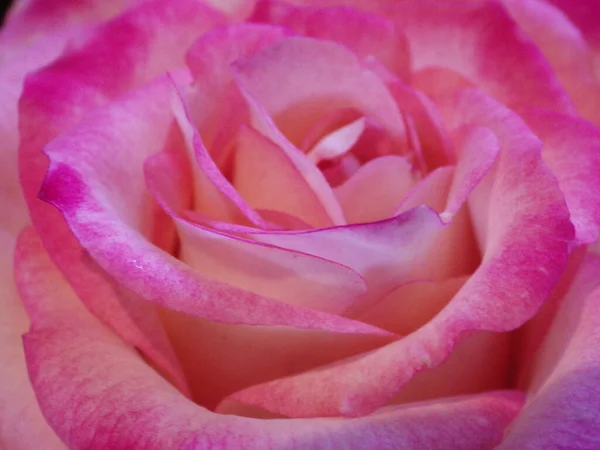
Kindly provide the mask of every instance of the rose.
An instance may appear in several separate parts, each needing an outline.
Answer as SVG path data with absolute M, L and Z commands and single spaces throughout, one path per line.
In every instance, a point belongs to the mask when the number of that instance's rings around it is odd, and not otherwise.
M 344 2 L 319 10 L 274 3 L 228 5 L 227 14 L 248 23 L 233 25 L 215 11 L 194 1 L 160 2 L 106 8 L 83 5 L 80 10 L 33 3 L 12 15 L 2 44 L 13 53 L 7 73 L 5 135 L 11 140 L 2 158 L 13 158 L 20 138 L 21 180 L 35 230 L 22 231 L 16 253 L 16 281 L 32 325 L 22 345 L 32 385 L 27 384 L 19 336 L 27 327 L 15 293 L 3 296 L 3 359 L 9 368 L 2 391 L 2 444 L 14 448 L 156 448 L 491 448 L 506 435 L 501 448 L 593 448 L 600 435 L 594 414 L 598 409 L 597 257 L 585 247 L 597 239 L 599 200 L 595 198 L 598 161 L 598 85 L 594 73 L 595 29 L 573 5 L 549 2 L 398 2 Z M 5 191 L 12 224 L 4 223 L 7 244 L 26 222 L 13 189 Z M 19 104 L 20 137 L 16 135 L 16 100 L 24 74 L 63 53 L 55 62 L 28 75 Z M 45 34 L 34 41 L 22 38 L 34 25 Z M 2 179 L 14 189 L 14 164 Z M 194 83 L 182 67 L 184 53 Z

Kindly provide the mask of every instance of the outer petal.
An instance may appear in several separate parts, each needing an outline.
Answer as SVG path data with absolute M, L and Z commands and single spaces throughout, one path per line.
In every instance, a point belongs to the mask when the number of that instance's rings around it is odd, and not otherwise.
M 594 449 L 600 445 L 600 427 L 598 423 L 598 412 L 600 408 L 600 330 L 600 256 L 593 254 L 587 257 L 563 301 L 543 345 L 536 355 L 533 381 L 526 406 L 509 429 L 505 440 L 499 449 L 559 448 Z
M 358 419 L 260 420 L 214 414 L 186 399 L 155 373 L 127 346 L 113 335 L 84 309 L 45 256 L 39 242 L 29 233 L 22 236 L 18 270 L 21 290 L 34 321 L 25 341 L 29 371 L 41 406 L 51 425 L 71 449 L 79 450 L 91 448 L 176 450 L 209 448 L 250 450 L 258 448 L 299 450 L 309 448 L 317 450 L 344 448 L 355 450 L 367 448 L 382 450 L 402 448 L 410 450 L 433 446 L 444 449 L 459 449 L 488 448 L 499 442 L 504 428 L 517 413 L 522 401 L 519 394 L 511 392 L 497 392 L 383 409 L 370 416 Z
M 451 69 L 475 83 L 479 87 L 511 107 L 537 107 L 572 114 L 576 113 L 574 107 L 546 59 L 533 43 L 523 38 L 520 30 L 500 4 L 492 1 L 458 2 L 420 1 L 400 0 L 377 8 L 397 22 L 408 36 L 414 71 L 435 67 Z
M 287 3 L 271 0 L 259 1 L 251 20 L 268 23 L 283 25 L 292 29 L 302 35 L 335 41 L 347 47 L 362 59 L 374 58 L 406 82 L 410 79 L 410 57 L 407 40 L 401 29 L 384 17 L 370 14 L 348 7 L 316 8 L 299 8 Z
M 600 32 L 596 19 L 600 13 L 600 4 L 593 0 L 582 0 L 577 2 L 573 2 L 568 0 L 546 0 L 551 4 L 562 10 L 569 19 L 581 32 L 583 36 L 594 52 L 594 67 L 597 79 L 600 79 Z
M 594 53 L 586 41 L 583 33 L 557 8 L 552 6 L 552 1 L 532 0 L 503 0 L 505 4 L 519 25 L 542 51 L 551 64 L 557 76 L 569 94 L 582 116 L 600 126 L 600 77 L 594 71 Z M 591 3 L 584 1 L 578 2 L 569 2 L 569 5 Z M 589 15 L 593 17 L 594 11 L 589 11 Z M 595 12 L 600 15 L 600 8 Z
M 3 250 L 0 260 L 0 362 L 2 369 L 2 381 L 0 385 L 0 448 L 14 450 L 38 450 L 41 442 L 50 450 L 61 450 L 66 448 L 50 428 L 41 413 L 28 378 L 21 338 L 28 328 L 29 322 L 16 289 L 13 278 L 13 251 L 15 244 L 15 237 L 0 228 L 0 245 Z
M 198 33 L 223 19 L 217 14 L 197 2 L 184 0 L 179 2 L 149 1 L 95 30 L 83 46 L 70 52 L 52 65 L 28 77 L 20 104 L 20 127 L 21 137 L 20 170 L 22 184 L 34 224 L 39 230 L 52 257 L 65 272 L 87 306 L 104 321 L 141 349 L 151 359 L 157 361 L 177 378 L 175 366 L 164 335 L 161 340 L 160 327 L 153 307 L 123 289 L 93 263 L 70 232 L 59 212 L 36 198 L 47 168 L 47 159 L 40 151 L 53 137 L 77 123 L 86 113 L 122 93 L 148 80 L 172 66 L 183 63 L 183 51 Z M 72 192 L 68 194 L 71 202 L 75 199 Z M 143 208 L 148 204 L 134 204 Z M 120 176 L 118 170 L 111 175 Z
M 545 162 L 555 175 L 565 196 L 576 232 L 577 243 L 587 244 L 596 241 L 600 227 L 600 179 L 598 175 L 600 171 L 600 128 L 584 120 L 545 111 L 532 111 L 521 115 L 532 129 L 541 139 L 545 143 L 542 155 Z

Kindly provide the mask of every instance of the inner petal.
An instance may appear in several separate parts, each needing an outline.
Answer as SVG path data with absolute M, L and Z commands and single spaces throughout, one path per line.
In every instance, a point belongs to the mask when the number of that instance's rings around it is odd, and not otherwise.
M 333 189 L 344 212 L 346 220 L 350 223 L 373 222 L 389 218 L 395 213 L 398 206 L 416 182 L 416 176 L 410 163 L 403 156 L 389 155 L 374 159 L 361 166 L 356 173 L 343 184 Z
M 233 66 L 238 80 L 263 106 L 281 131 L 292 143 L 299 145 L 321 116 L 331 110 L 345 108 L 355 108 L 379 121 L 398 142 L 405 142 L 406 134 L 400 111 L 383 82 L 372 72 L 362 67 L 356 56 L 339 44 L 307 38 L 289 38 L 267 48 L 248 58 L 238 60 Z
M 328 160 L 336 158 L 345 154 L 354 146 L 364 131 L 366 126 L 364 117 L 362 117 L 338 129 L 327 135 L 317 142 L 317 143 L 307 155 L 309 159 L 316 164 L 323 160 Z

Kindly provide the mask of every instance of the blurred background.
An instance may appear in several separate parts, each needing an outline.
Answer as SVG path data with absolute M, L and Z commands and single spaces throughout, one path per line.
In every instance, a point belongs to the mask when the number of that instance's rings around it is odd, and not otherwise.
M 5 1 L 0 3 L 0 21 L 2 22 L 4 21 L 4 17 L 12 1 L 8 0 L 10 1 Z

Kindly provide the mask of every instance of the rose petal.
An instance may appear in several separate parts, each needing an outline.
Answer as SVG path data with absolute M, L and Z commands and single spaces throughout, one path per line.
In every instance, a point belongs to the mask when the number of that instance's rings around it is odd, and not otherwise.
M 300 34 L 320 39 L 331 40 L 342 44 L 351 50 L 361 59 L 374 58 L 407 82 L 410 78 L 410 56 L 406 39 L 401 29 L 397 27 L 390 21 L 381 16 L 366 13 L 359 10 L 343 6 L 328 8 L 300 8 L 281 2 L 267 0 L 258 2 L 251 20 L 262 22 L 282 25 L 292 29 Z
M 588 244 L 597 240 L 600 226 L 600 199 L 597 194 L 600 190 L 600 181 L 597 175 L 600 171 L 600 128 L 584 120 L 546 111 L 530 111 L 521 115 L 532 129 L 544 143 L 542 154 L 544 161 L 555 175 L 564 194 L 571 216 L 571 220 L 575 227 L 577 239 L 576 243 Z
M 114 281 L 94 264 L 68 229 L 59 211 L 36 198 L 49 162 L 41 150 L 53 137 L 77 123 L 85 114 L 118 95 L 150 79 L 168 68 L 182 63 L 184 50 L 199 32 L 212 26 L 223 19 L 211 10 L 197 2 L 184 0 L 175 3 L 168 1 L 151 1 L 131 10 L 96 30 L 85 44 L 46 68 L 28 76 L 20 104 L 20 131 L 21 135 L 20 168 L 21 180 L 33 222 L 43 236 L 45 244 L 56 263 L 61 267 L 84 302 L 103 321 L 140 349 L 151 360 L 156 362 L 184 387 L 175 362 L 153 307 L 119 287 L 116 291 Z M 99 154 L 93 155 L 83 151 L 76 157 L 81 163 L 92 160 L 92 165 L 106 156 L 104 146 Z M 78 188 L 73 184 L 74 191 L 69 192 L 69 180 L 65 180 L 67 195 L 71 202 L 77 200 Z M 138 210 L 139 203 L 134 202 L 130 205 L 121 205 L 122 209 Z M 120 119 L 110 125 L 114 129 L 122 129 L 123 124 Z M 116 171 L 106 179 L 111 179 L 123 172 Z M 122 155 L 132 155 L 129 148 Z M 150 110 L 156 111 L 157 105 L 151 105 Z M 123 185 L 131 188 L 128 179 Z
M 462 206 L 470 194 L 479 184 L 484 177 L 491 169 L 496 160 L 500 150 L 500 145 L 498 139 L 492 131 L 483 127 L 473 127 L 462 131 L 456 147 L 458 161 L 455 170 L 444 211 L 440 216 L 445 220 L 449 220 Z
M 504 3 L 518 24 L 542 51 L 553 67 L 557 77 L 570 95 L 582 116 L 600 126 L 600 79 L 594 72 L 594 55 L 581 31 L 557 8 L 551 5 L 552 1 L 528 0 L 504 0 Z M 596 12 L 600 14 L 600 9 Z M 593 11 L 588 12 L 593 15 Z
M 405 132 L 401 116 L 389 93 L 381 81 L 370 72 L 363 69 L 355 56 L 339 44 L 302 37 L 297 37 L 284 40 L 255 54 L 251 57 L 238 60 L 234 66 L 237 79 L 243 86 L 265 109 L 285 136 L 293 143 L 299 144 L 320 117 L 329 111 L 341 108 L 353 107 L 374 118 L 393 136 L 401 143 L 405 138 Z M 285 89 L 281 89 L 281 80 L 285 80 Z
M 364 117 L 341 127 L 325 136 L 317 142 L 307 155 L 310 160 L 316 164 L 324 160 L 334 159 L 343 155 L 350 151 L 357 142 L 365 130 L 366 126 Z
M 518 393 L 507 391 L 383 409 L 375 414 L 361 419 L 270 420 L 266 421 L 214 414 L 190 402 L 156 374 L 127 346 L 113 335 L 85 310 L 46 257 L 39 241 L 29 234 L 24 234 L 20 242 L 19 275 L 21 289 L 33 318 L 32 330 L 24 337 L 29 371 L 40 404 L 51 425 L 72 450 L 91 448 L 138 449 L 145 448 L 170 450 L 214 447 L 215 443 L 225 448 L 254 448 L 299 450 L 305 448 L 325 449 L 331 446 L 356 450 L 366 448 L 398 448 L 415 449 L 450 441 L 453 448 L 468 450 L 475 444 L 479 447 L 489 447 L 499 442 L 504 428 L 518 412 L 523 398 Z M 35 308 L 44 303 L 48 308 Z
M 404 31 L 408 38 L 415 71 L 430 67 L 442 67 L 456 71 L 510 107 L 538 107 L 575 115 L 574 107 L 544 56 L 534 44 L 523 37 L 520 30 L 502 6 L 496 2 L 447 2 L 424 1 L 417 2 L 403 1 L 390 4 L 386 12 Z
M 333 225 L 327 213 L 313 191 L 304 178 L 287 156 L 277 145 L 250 127 L 243 127 L 239 132 L 235 154 L 232 183 L 239 194 L 254 208 L 275 210 L 296 216 L 313 227 L 324 227 Z
M 398 205 L 412 187 L 415 181 L 415 176 L 412 172 L 412 167 L 404 157 L 391 155 L 374 159 L 361 166 L 355 174 L 347 181 L 334 190 L 339 202 L 343 209 L 347 222 L 352 223 L 373 222 L 389 218 L 395 214 Z
M 592 253 L 584 262 L 561 305 L 545 340 L 535 359 L 533 384 L 523 411 L 511 426 L 500 449 L 542 448 L 550 446 L 569 448 L 594 448 L 600 445 L 600 431 L 598 427 L 597 412 L 600 407 L 598 381 L 600 377 L 600 334 L 599 330 L 600 304 L 600 279 L 598 275 L 600 268 L 600 257 Z
M 0 228 L 0 244 L 4 250 L 0 258 L 0 336 L 0 362 L 2 369 L 2 382 L 0 386 L 0 448 L 20 450 L 33 450 L 38 449 L 41 441 L 48 450 L 66 449 L 44 419 L 35 398 L 33 390 L 28 378 L 21 337 L 28 329 L 29 321 L 17 292 L 13 278 L 13 251 L 15 244 L 15 237 Z
M 307 253 L 348 267 L 359 273 L 366 281 L 368 288 L 367 295 L 346 314 L 350 315 L 357 314 L 359 310 L 366 308 L 390 290 L 404 283 L 419 278 L 427 264 L 426 257 L 434 237 L 439 234 L 443 226 L 437 214 L 429 208 L 421 207 L 383 221 L 314 230 L 295 232 L 264 232 L 258 231 L 247 234 L 255 240 L 282 248 Z
M 577 2 L 573 2 L 566 0 L 548 0 L 548 2 L 563 11 L 568 18 L 577 28 L 582 34 L 585 39 L 594 52 L 594 65 L 596 76 L 600 80 L 600 32 L 598 28 L 596 19 L 599 13 L 599 4 L 593 0 L 582 0 Z
M 330 333 L 326 331 L 297 329 L 286 327 L 249 326 L 221 324 L 175 312 L 164 310 L 162 316 L 171 340 L 190 382 L 193 400 L 203 406 L 213 409 L 227 396 L 234 392 L 252 385 L 295 374 L 373 349 L 390 342 L 398 337 L 392 334 L 387 335 Z
M 401 336 L 410 334 L 434 318 L 448 303 L 465 283 L 468 277 L 459 277 L 455 278 L 449 278 L 442 281 L 417 281 L 405 284 L 393 290 L 376 304 L 357 317 L 359 320 L 393 332 Z
M 242 57 L 246 57 L 293 34 L 290 30 L 281 27 L 246 23 L 215 28 L 200 36 L 187 51 L 186 62 L 194 79 L 194 86 L 189 88 L 186 97 L 191 121 L 197 128 L 210 154 L 219 163 L 228 144 L 235 136 L 241 125 L 248 122 L 248 112 L 243 99 L 234 82 L 231 63 Z
M 423 170 L 433 170 L 441 166 L 451 163 L 454 159 L 453 153 L 441 119 L 441 115 L 432 101 L 422 93 L 412 87 L 405 84 L 396 76 L 375 60 L 368 60 L 365 65 L 373 71 L 385 82 L 386 86 L 405 115 L 405 120 L 412 124 L 418 136 L 418 146 L 413 144 L 416 153 Z
M 176 223 L 181 241 L 179 255 L 181 259 L 208 280 L 220 281 L 257 294 L 292 304 L 338 314 L 343 312 L 360 298 L 366 289 L 364 281 L 360 275 L 347 267 L 303 252 L 283 249 L 225 232 L 220 232 L 180 218 L 177 214 L 180 192 L 186 192 L 186 186 L 178 180 L 185 179 L 185 162 L 164 154 L 157 154 L 145 162 L 146 182 L 154 196 Z
M 225 222 L 248 224 L 264 228 L 269 228 L 269 224 L 243 199 L 220 170 L 208 152 L 197 129 L 193 126 L 191 115 L 183 95 L 174 81 L 173 86 L 177 94 L 173 96 L 172 107 L 189 152 L 195 159 L 194 172 L 193 197 L 194 209 L 199 212 Z
M 372 352 L 313 371 L 252 387 L 234 394 L 231 398 L 238 402 L 259 406 L 271 411 L 296 416 L 361 415 L 372 411 L 386 402 L 419 371 L 439 365 L 449 356 L 452 350 L 468 333 L 476 330 L 507 331 L 517 328 L 533 316 L 550 293 L 565 267 L 573 231 L 564 199 L 555 178 L 541 160 L 541 144 L 516 115 L 492 99 L 477 91 L 464 91 L 446 104 L 444 109 L 451 127 L 470 125 L 487 127 L 498 136 L 502 149 L 494 170 L 485 176 L 495 178 L 488 200 L 489 210 L 476 213 L 489 215 L 483 260 L 475 273 L 445 308 L 423 327 L 402 339 Z

